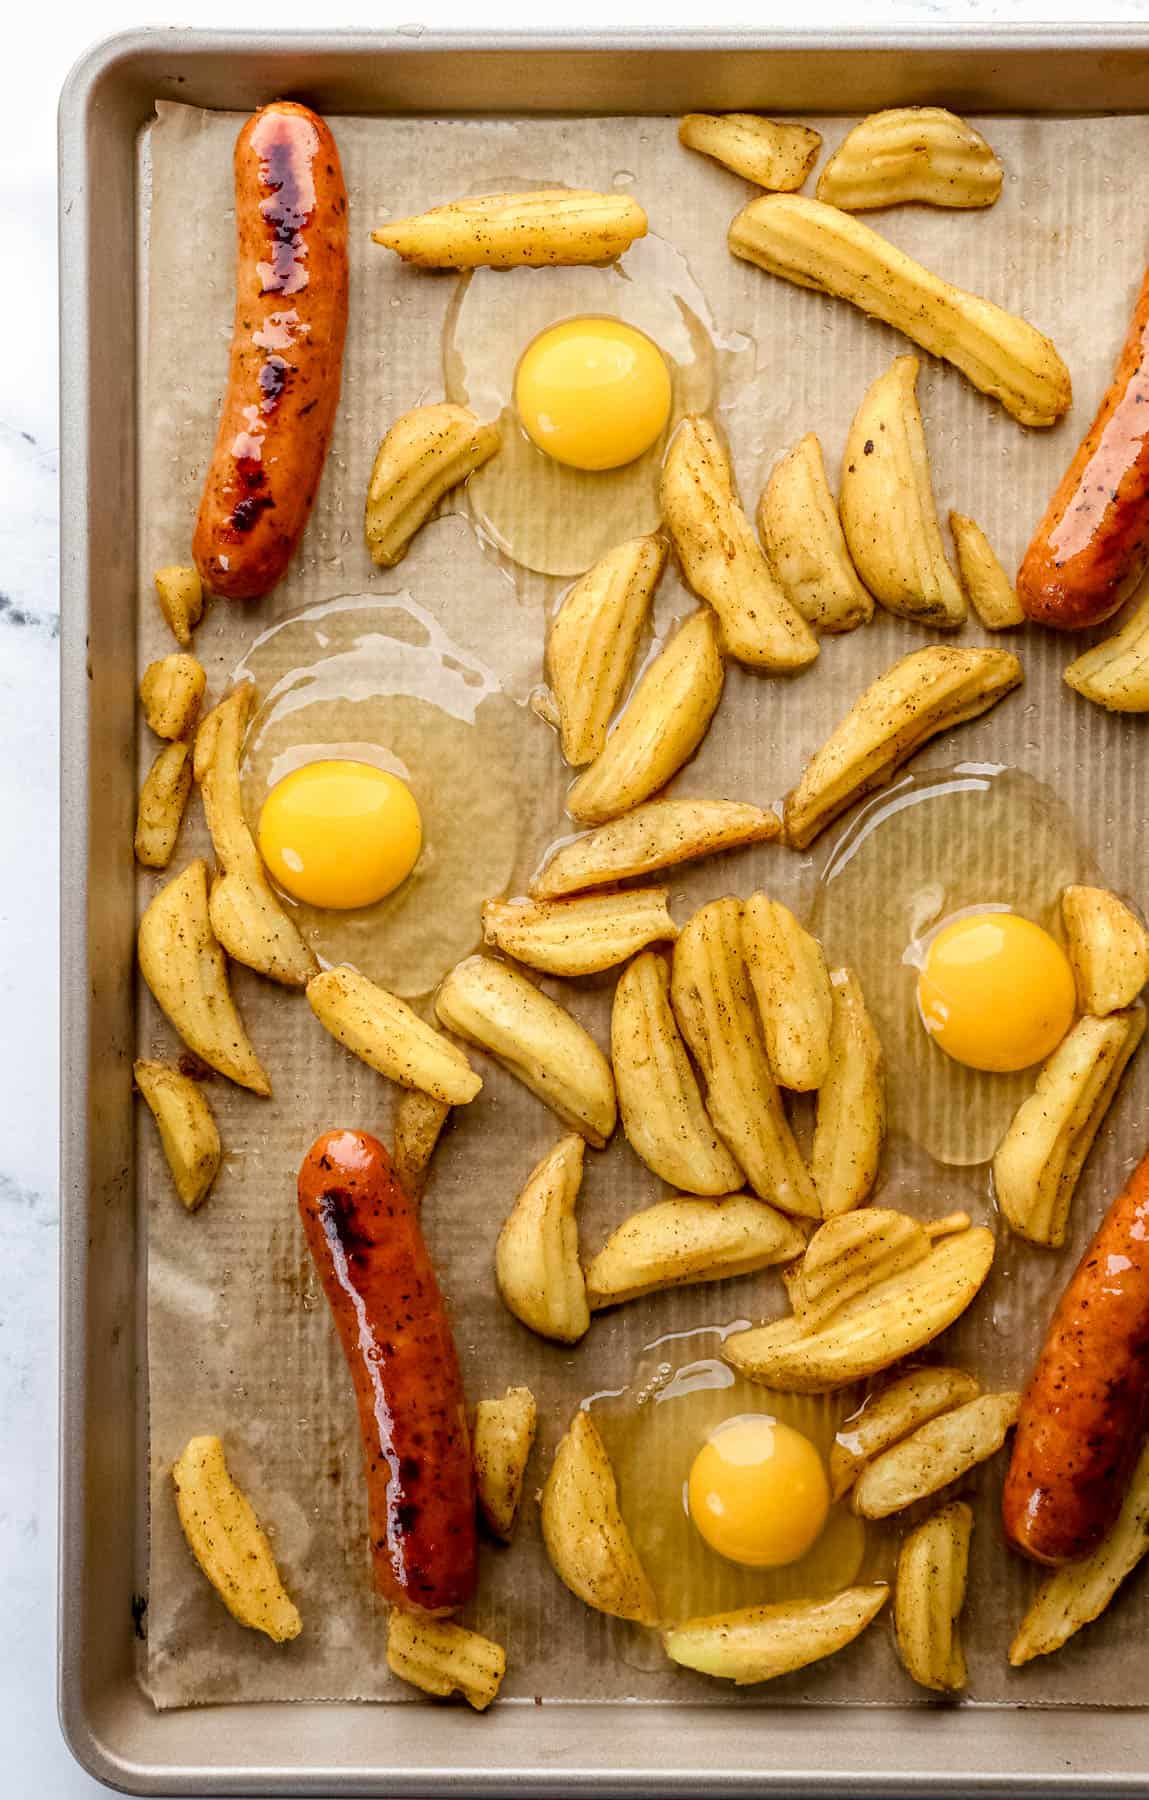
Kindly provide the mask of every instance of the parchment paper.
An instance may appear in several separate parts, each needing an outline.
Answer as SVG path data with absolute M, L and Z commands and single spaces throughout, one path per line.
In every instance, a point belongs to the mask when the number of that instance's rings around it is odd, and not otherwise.
M 234 988 L 276 1089 L 270 1102 L 211 1081 L 227 1162 L 203 1211 L 189 1218 L 174 1197 L 151 1124 L 140 1109 L 138 1172 L 148 1226 L 151 1536 L 143 1683 L 157 1705 L 295 1698 L 413 1699 L 384 1667 L 385 1615 L 370 1589 L 359 1447 L 350 1382 L 297 1223 L 293 1183 L 300 1157 L 319 1130 L 340 1123 L 390 1135 L 393 1093 L 322 1031 L 303 1000 L 236 968 Z M 411 593 L 457 643 L 495 668 L 520 700 L 540 678 L 545 611 L 558 588 L 506 571 L 483 550 L 463 516 L 446 516 L 423 531 L 398 571 L 375 571 L 361 539 L 362 502 L 378 438 L 398 413 L 441 392 L 440 333 L 455 278 L 412 273 L 368 241 L 373 223 L 472 191 L 538 178 L 609 189 L 616 176 L 648 205 L 652 227 L 682 249 L 724 335 L 743 347 L 728 358 L 719 410 L 749 508 L 777 455 L 810 428 L 819 431 L 834 481 L 847 425 L 866 385 L 906 343 L 843 305 L 776 281 L 727 255 L 724 229 L 751 191 L 728 172 L 678 147 L 674 119 L 430 120 L 333 119 L 351 199 L 351 317 L 339 420 L 313 519 L 288 579 L 259 604 L 214 606 L 194 642 L 217 699 L 256 631 L 310 602 L 345 593 Z M 533 1497 L 578 1399 L 626 1383 L 643 1345 L 668 1332 L 783 1311 L 780 1283 L 770 1274 L 643 1300 L 600 1318 L 575 1350 L 542 1344 L 501 1307 L 491 1278 L 494 1236 L 525 1175 L 557 1135 L 550 1113 L 482 1056 L 485 1089 L 441 1144 L 423 1211 L 428 1240 L 452 1308 L 470 1398 L 529 1382 L 542 1418 L 514 1548 L 484 1548 L 480 1592 L 466 1620 L 508 1646 L 507 1699 L 732 1702 L 733 1689 L 667 1668 L 654 1641 L 589 1611 L 561 1588 L 543 1558 Z M 1145 261 L 1142 119 L 999 120 L 981 122 L 1008 169 L 1001 202 L 984 214 L 897 210 L 873 222 L 933 268 L 1029 316 L 1053 337 L 1072 369 L 1076 399 L 1069 420 L 1049 433 L 1025 431 L 951 369 L 925 358 L 920 387 L 939 513 L 955 504 L 983 525 L 1012 569 L 1107 381 Z M 142 143 L 148 312 L 141 432 L 140 665 L 172 648 L 150 591 L 155 566 L 189 560 L 190 534 L 225 376 L 233 302 L 232 146 L 240 119 L 165 105 Z M 1142 722 L 1107 717 L 1061 687 L 1067 643 L 1032 631 L 1018 638 L 1027 684 L 986 718 L 928 746 L 917 768 L 973 759 L 1014 764 L 1050 784 L 1073 811 L 1083 847 L 1115 886 L 1145 898 L 1146 737 Z M 965 1626 L 974 1702 L 1138 1704 L 1149 1701 L 1149 1592 L 1136 1576 L 1105 1618 L 1057 1656 L 1011 1674 L 1004 1652 L 1038 1578 L 1000 1543 L 1000 1460 L 973 1480 L 978 1518 Z M 795 682 L 756 679 L 733 664 L 710 736 L 675 791 L 772 802 L 866 682 L 926 636 L 880 612 L 872 628 L 825 642 L 816 671 Z M 1074 1201 L 1072 1239 L 1062 1256 L 1024 1250 L 1004 1232 L 988 1289 L 943 1346 L 994 1386 L 1022 1381 L 1063 1280 L 1149 1129 L 1149 1061 L 1143 1052 L 1105 1124 Z M 169 1469 L 189 1435 L 215 1431 L 268 1528 L 306 1629 L 279 1649 L 231 1621 L 183 1546 Z M 844 1655 L 736 1699 L 749 1707 L 796 1700 L 929 1704 L 900 1673 L 886 1620 Z M 760 886 L 801 908 L 836 832 L 805 856 L 767 846 L 671 873 L 678 919 L 707 898 Z M 945 1170 L 896 1143 L 887 1152 L 882 1200 L 931 1217 L 961 1203 L 987 1217 L 987 1170 Z M 661 1191 L 618 1134 L 607 1153 L 590 1156 L 579 1216 L 584 1251 L 594 1252 L 612 1225 Z M 524 715 L 548 826 L 520 859 L 518 890 L 561 819 L 563 773 L 546 725 Z M 610 977 L 562 992 L 605 1044 Z M 142 991 L 140 1053 L 177 1054 L 171 1030 Z M 190 810 L 173 869 L 209 849 L 197 801 Z M 658 599 L 659 628 L 692 604 L 670 572 Z M 831 149 L 851 121 L 817 120 Z M 140 771 L 156 750 L 141 725 Z M 157 881 L 141 874 L 141 907 Z

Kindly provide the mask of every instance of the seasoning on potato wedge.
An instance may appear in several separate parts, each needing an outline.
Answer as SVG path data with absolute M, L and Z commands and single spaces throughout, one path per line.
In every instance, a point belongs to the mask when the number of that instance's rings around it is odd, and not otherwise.
M 1021 1397 L 1016 1392 L 982 1394 L 923 1423 L 909 1435 L 869 1461 L 854 1483 L 850 1502 L 854 1512 L 863 1518 L 882 1519 L 930 1497 L 997 1452 L 1016 1421 Z
M 793 1259 L 804 1250 L 805 1237 L 795 1224 L 766 1203 L 742 1194 L 719 1199 L 670 1197 L 633 1215 L 616 1228 L 586 1269 L 587 1298 L 592 1312 L 668 1288 L 713 1281 L 753 1272 Z
M 1067 685 L 1088 700 L 1110 711 L 1139 714 L 1149 710 L 1149 590 L 1145 590 L 1128 620 L 1119 631 L 1099 642 L 1073 661 L 1065 670 L 1063 678 Z
M 204 605 L 203 584 L 197 569 L 193 566 L 167 565 L 156 570 L 153 578 L 159 608 L 178 644 L 185 649 L 191 644 L 194 629 L 201 619 Z
M 868 687 L 808 763 L 796 788 L 785 799 L 784 822 L 787 839 L 795 848 L 807 848 L 824 828 L 856 801 L 883 784 L 930 738 L 982 714 L 1022 681 L 1022 666 L 1013 654 L 999 649 L 931 645 L 904 656 Z
M 774 813 L 743 802 L 724 800 L 667 799 L 652 801 L 603 826 L 579 836 L 559 848 L 532 879 L 528 889 L 535 899 L 557 898 L 655 872 L 685 862 L 755 843 L 773 841 L 781 835 L 781 823 Z
M 680 1666 L 743 1686 L 774 1679 L 840 1651 L 864 1631 L 889 1598 L 889 1587 L 877 1583 L 845 1589 L 828 1599 L 796 1601 L 748 1607 L 728 1614 L 693 1620 L 663 1631 L 663 1644 L 669 1658 Z
M 468 197 L 414 216 L 390 222 L 372 232 L 373 241 L 396 252 L 403 260 L 423 268 L 452 269 L 566 266 L 611 261 L 648 232 L 645 210 L 630 195 L 557 187 L 531 191 Z
M 954 1501 L 938 1510 L 909 1533 L 899 1551 L 895 1584 L 894 1622 L 898 1654 L 909 1676 L 920 1685 L 937 1692 L 958 1692 L 967 1685 L 967 1670 L 959 1632 L 959 1620 L 965 1602 L 973 1512 L 966 1502 Z
M 942 107 L 912 106 L 887 109 L 868 116 L 849 132 L 820 173 L 815 197 L 848 213 L 916 202 L 943 208 L 965 209 L 989 207 L 1000 197 L 1003 169 L 985 138 L 964 120 Z
M 483 423 L 465 406 L 443 401 L 415 408 L 397 419 L 382 439 L 373 465 L 365 507 L 365 538 L 374 564 L 392 568 L 404 557 L 411 541 L 445 494 L 461 484 L 499 450 L 502 437 L 497 423 Z
M 135 856 L 142 866 L 164 870 L 169 864 L 174 851 L 192 783 L 191 747 L 185 742 L 176 741 L 165 745 L 157 755 L 142 786 L 139 798 L 134 843 Z
M 1013 1231 L 1031 1243 L 1056 1249 L 1064 1244 L 1072 1199 L 1080 1173 L 1098 1130 L 1145 1029 L 1146 1012 L 1139 1006 L 1098 1018 L 1082 1016 L 1040 1070 L 1033 1093 L 1021 1103 L 992 1161 L 993 1179 L 998 1202 Z
M 1009 629 L 1024 623 L 1025 615 L 1015 590 L 981 527 L 969 516 L 950 510 L 949 524 L 954 543 L 961 580 L 979 622 L 987 630 Z
M 999 401 L 1020 423 L 1030 426 L 1052 426 L 1071 406 L 1072 388 L 1068 370 L 1050 340 L 1024 320 L 941 279 L 856 218 L 820 200 L 787 194 L 756 197 L 735 219 L 727 236 L 732 253 L 776 276 L 850 302 L 962 371 L 975 386 Z
M 215 1181 L 221 1162 L 221 1145 L 215 1121 L 201 1084 L 171 1065 L 159 1061 L 137 1060 L 133 1065 L 134 1081 L 155 1119 L 166 1161 L 180 1199 L 188 1211 L 194 1211 L 203 1202 Z
M 590 1321 L 583 1271 L 579 1259 L 576 1205 L 582 1178 L 585 1143 L 581 1136 L 574 1132 L 561 1140 L 533 1169 L 500 1232 L 494 1257 L 497 1288 L 508 1309 L 536 1334 L 561 1343 L 576 1343 L 587 1331 Z
M 200 663 L 191 654 L 173 653 L 148 665 L 140 679 L 139 692 L 147 725 L 159 737 L 169 740 L 185 738 L 195 723 L 206 687 L 206 674 Z
M 484 942 L 497 947 L 511 958 L 543 972 L 566 977 L 586 976 L 618 965 L 656 941 L 675 939 L 678 929 L 667 909 L 668 889 L 649 887 L 554 901 L 500 900 L 485 902 L 482 913 Z
M 667 545 L 663 537 L 651 535 L 628 540 L 608 552 L 570 588 L 553 620 L 547 640 L 546 674 L 557 712 L 563 757 L 574 768 L 595 761 L 605 746 L 609 724 L 623 696 L 641 635 L 649 617 L 654 593 L 666 561 Z
M 379 1073 L 407 1088 L 415 1088 L 448 1106 L 468 1104 L 482 1088 L 482 1080 L 459 1047 L 422 1020 L 410 1006 L 347 965 L 321 971 L 307 985 L 307 998 L 318 1020 L 345 1048 Z
M 616 1123 L 616 1096 L 610 1064 L 584 1027 L 565 1008 L 542 993 L 526 977 L 502 963 L 476 954 L 460 963 L 445 977 L 436 997 L 436 1013 L 443 1026 L 489 1052 L 557 1114 L 562 1121 L 597 1147 L 603 1147 Z
M 172 1468 L 179 1518 L 186 1540 L 197 1562 L 233 1616 L 243 1625 L 263 1632 L 275 1643 L 291 1641 L 303 1630 L 300 1615 L 283 1586 L 271 1547 L 250 1502 L 229 1473 L 219 1436 L 205 1435 L 192 1438 Z
M 1062 918 L 1081 1011 L 1101 1018 L 1127 1007 L 1135 1001 L 1149 978 L 1149 933 L 1138 917 L 1114 893 L 1094 887 L 1075 885 L 1064 888 L 1061 898 Z
M 389 1618 L 386 1652 L 387 1664 L 393 1674 L 422 1691 L 443 1699 L 458 1691 L 474 1710 L 484 1711 L 496 1697 L 506 1668 L 506 1653 L 498 1643 L 453 1622 L 394 1607 Z
M 520 1502 L 525 1472 L 537 1426 L 537 1404 L 529 1388 L 509 1386 L 500 1398 L 481 1401 L 476 1405 L 472 1430 L 472 1445 L 479 1509 L 487 1529 L 503 1542 L 511 1540 Z
M 833 1000 L 829 974 L 820 944 L 801 926 L 789 908 L 760 892 L 750 896 L 742 908 L 741 925 L 743 951 L 757 1007 L 770 1067 L 777 1085 L 793 1091 L 806 1092 L 820 1088 L 829 1070 Z
M 754 113 L 731 113 L 723 114 L 688 113 L 679 124 L 679 143 L 708 156 L 762 188 L 774 191 L 788 191 L 800 188 L 810 172 L 822 141 L 819 132 L 801 124 L 778 121 Z
M 829 489 L 820 442 L 815 433 L 809 433 L 774 466 L 758 505 L 757 524 L 768 561 L 791 603 L 808 622 L 827 634 L 847 632 L 866 622 L 873 616 L 874 602 L 851 561 L 837 506 Z
M 428 1176 L 430 1162 L 451 1110 L 450 1104 L 416 1088 L 403 1088 L 399 1095 L 395 1116 L 393 1162 L 396 1177 L 407 1196 L 417 1202 L 422 1196 Z
M 978 1396 L 981 1387 L 975 1378 L 959 1369 L 945 1366 L 928 1366 L 909 1370 L 865 1401 L 861 1410 L 846 1420 L 838 1431 L 830 1453 L 829 1466 L 832 1497 L 836 1500 L 848 1492 L 868 1462 L 930 1420 Z
M 543 1540 L 552 1567 L 571 1592 L 597 1611 L 651 1626 L 658 1621 L 655 1596 L 619 1509 L 616 1481 L 601 1435 L 586 1410 L 579 1410 L 559 1445 L 540 1500 Z
M 818 1092 L 815 1130 L 810 1169 L 825 1219 L 860 1206 L 868 1197 L 877 1181 L 886 1126 L 886 1081 L 883 1049 L 856 975 L 849 968 L 836 969 L 829 978 L 832 1006 L 828 1066 Z

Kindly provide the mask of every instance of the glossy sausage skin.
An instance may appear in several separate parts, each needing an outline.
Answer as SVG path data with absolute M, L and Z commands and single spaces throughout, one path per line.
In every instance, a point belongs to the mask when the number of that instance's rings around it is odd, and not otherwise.
M 1149 277 L 1146 273 L 1115 373 L 1096 417 L 1059 486 L 1023 560 L 1016 585 L 1020 603 L 1028 617 L 1055 628 L 1073 630 L 1099 623 L 1118 609 L 1149 563 Z
M 1003 1500 L 1004 1524 L 1010 1542 L 1032 1559 L 1054 1567 L 1089 1554 L 1114 1523 L 1149 1422 L 1149 1150 L 1110 1208 L 1056 1309 L 1039 1361 L 1023 1399 Z
M 477 1552 L 474 1477 L 461 1376 L 452 1332 L 414 1207 L 397 1181 L 388 1154 L 376 1139 L 359 1131 L 332 1131 L 320 1137 L 305 1157 L 299 1173 L 298 1202 L 306 1239 L 326 1293 L 354 1382 L 364 1449 L 375 1585 L 389 1602 L 437 1615 L 466 1603 L 475 1585 Z
M 193 559 L 210 592 L 236 600 L 259 597 L 280 581 L 303 533 L 322 473 L 339 398 L 348 295 L 347 198 L 336 144 L 326 124 L 305 106 L 278 101 L 258 111 L 240 130 L 234 156 L 237 241 L 237 301 L 227 390 L 194 532 Z

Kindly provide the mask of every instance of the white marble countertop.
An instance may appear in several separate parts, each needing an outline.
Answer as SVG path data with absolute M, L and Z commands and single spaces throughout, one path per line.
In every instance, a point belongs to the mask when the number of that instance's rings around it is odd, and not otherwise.
M 9 850 L 0 896 L 0 1005 L 7 1026 L 0 1034 L 0 1438 L 0 1740 L 4 1742 L 5 1793 L 53 1800 L 106 1791 L 70 1761 L 55 1718 L 55 1604 L 57 1121 L 57 502 L 55 187 L 55 100 L 68 66 L 92 39 L 142 21 L 122 0 L 65 0 L 53 7 L 16 6 L 5 29 L 7 127 L 0 141 L 0 212 L 4 218 L 7 278 L 0 290 L 0 315 L 7 352 L 0 366 L 0 808 Z M 994 0 L 805 0 L 804 24 L 959 23 L 1145 21 L 1148 0 Z M 473 0 L 412 0 L 396 15 L 371 0 L 341 0 L 334 11 L 343 25 L 374 26 L 402 22 L 407 11 L 428 26 L 529 27 L 540 15 L 526 0 L 497 0 L 477 11 Z M 687 28 L 703 16 L 680 0 L 556 0 L 546 15 L 548 26 Z M 147 23 L 236 24 L 234 0 L 197 0 L 189 22 L 172 6 Z M 726 0 L 705 22 L 731 29 L 767 26 L 771 10 L 748 0 Z M 331 21 L 332 10 L 305 0 L 277 0 L 275 19 L 286 28 Z

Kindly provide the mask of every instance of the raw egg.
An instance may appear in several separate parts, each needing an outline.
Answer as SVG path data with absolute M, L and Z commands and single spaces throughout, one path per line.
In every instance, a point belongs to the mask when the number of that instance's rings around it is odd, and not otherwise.
M 811 1441 L 793 1428 L 768 1415 L 756 1413 L 736 1416 L 719 1425 L 696 1455 L 687 1481 L 689 1514 L 706 1543 L 727 1560 L 754 1568 L 777 1567 L 794 1562 L 809 1550 L 824 1528 L 830 1502 L 829 1484 L 822 1460 Z
M 1045 1059 L 1064 1037 L 1074 1019 L 1075 985 L 1071 966 L 1061 946 L 1039 925 L 1014 913 L 996 910 L 969 912 L 940 928 L 930 939 L 918 983 L 918 1000 L 923 1024 L 940 1048 L 956 1061 L 974 1069 L 1001 1073 L 1026 1069 Z
M 515 401 L 521 424 L 537 447 L 558 462 L 581 470 L 606 471 L 628 464 L 647 451 L 665 430 L 673 394 L 667 365 L 656 345 L 642 332 L 618 319 L 586 317 L 567 321 L 542 332 L 525 350 L 515 377 Z
M 370 906 L 395 890 L 411 874 L 422 847 L 422 826 L 418 807 L 409 787 L 391 772 L 359 761 L 323 760 L 306 764 L 278 782 L 263 803 L 257 837 L 261 854 L 275 881 L 292 896 L 318 907 L 342 910 Z

